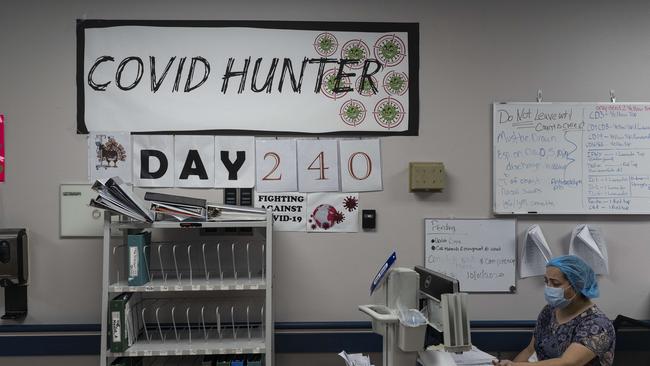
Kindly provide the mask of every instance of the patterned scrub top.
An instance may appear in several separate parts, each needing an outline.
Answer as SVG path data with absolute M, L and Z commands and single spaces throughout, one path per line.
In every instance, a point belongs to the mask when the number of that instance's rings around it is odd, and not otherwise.
M 616 338 L 614 328 L 611 322 L 602 311 L 593 305 L 571 320 L 563 324 L 558 324 L 555 313 L 550 306 L 546 305 L 539 315 L 534 331 L 536 353 L 539 360 L 543 360 L 561 357 L 571 343 L 578 343 L 593 351 L 596 357 L 587 363 L 586 366 L 609 366 L 613 365 L 615 342 Z

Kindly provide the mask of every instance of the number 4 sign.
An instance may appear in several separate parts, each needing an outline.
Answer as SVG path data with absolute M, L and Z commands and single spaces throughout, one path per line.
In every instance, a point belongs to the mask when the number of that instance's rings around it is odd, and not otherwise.
M 339 191 L 339 186 L 338 145 L 336 140 L 308 140 L 297 140 L 298 166 L 298 180 L 300 192 L 334 192 Z
M 380 139 L 369 139 L 367 140 L 339 140 L 339 146 L 342 192 L 348 192 L 378 191 L 382 190 Z
M 289 192 L 297 190 L 296 153 L 296 141 L 292 139 L 284 140 L 256 140 L 256 188 L 257 192 Z

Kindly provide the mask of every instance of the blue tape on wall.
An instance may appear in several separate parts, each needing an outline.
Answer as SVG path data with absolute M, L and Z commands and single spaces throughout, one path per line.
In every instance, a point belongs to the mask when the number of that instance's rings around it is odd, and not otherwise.
M 100 326 L 96 324 L 73 324 L 69 325 L 0 325 L 0 356 L 91 355 L 98 355 L 100 351 Z M 315 322 L 313 323 L 276 323 L 275 347 L 277 353 L 337 353 L 344 349 L 349 352 L 381 352 L 381 337 L 371 332 L 369 322 Z M 530 321 L 498 322 L 477 321 L 471 323 L 473 344 L 486 351 L 514 352 L 522 349 L 529 343 L 534 322 Z M 618 331 L 616 351 L 647 351 L 647 346 L 650 342 L 650 330 L 632 329 L 625 328 Z M 29 335 L 29 333 L 59 333 L 62 335 Z M 65 333 L 91 332 L 93 334 L 69 335 Z M 17 336 L 11 333 L 22 333 Z

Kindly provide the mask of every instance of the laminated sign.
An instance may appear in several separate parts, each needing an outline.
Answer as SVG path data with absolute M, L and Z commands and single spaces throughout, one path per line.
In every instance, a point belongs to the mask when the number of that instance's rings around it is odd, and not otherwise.
M 417 135 L 419 115 L 419 29 L 417 23 L 198 21 L 160 21 L 86 20 L 77 22 L 77 46 L 78 134 L 93 131 L 165 132 L 194 131 L 246 131 L 258 134 L 293 133 L 308 133 L 396 135 Z

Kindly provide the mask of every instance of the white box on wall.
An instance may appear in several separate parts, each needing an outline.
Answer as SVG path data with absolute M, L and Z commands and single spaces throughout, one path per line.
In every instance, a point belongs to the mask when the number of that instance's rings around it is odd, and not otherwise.
M 88 205 L 91 199 L 96 197 L 97 193 L 92 190 L 90 184 L 60 184 L 60 237 L 99 237 L 103 236 L 103 223 L 104 219 L 103 210 Z

